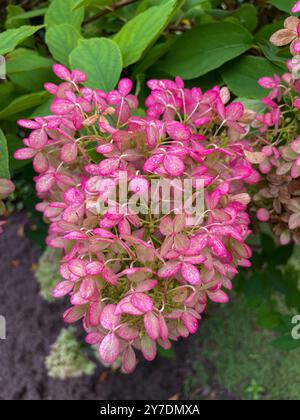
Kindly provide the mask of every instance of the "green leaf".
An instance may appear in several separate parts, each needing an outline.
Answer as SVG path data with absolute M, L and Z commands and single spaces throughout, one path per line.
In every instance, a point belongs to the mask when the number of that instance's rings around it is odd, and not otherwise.
M 9 163 L 9 158 L 6 138 L 2 130 L 0 128 L 0 178 L 4 178 L 8 179 L 10 178 Z
M 45 69 L 47 68 L 40 68 L 33 71 L 28 71 L 12 73 L 9 77 L 10 81 L 11 81 L 18 87 L 28 92 L 38 92 L 44 89 L 45 82 L 55 82 L 55 77 L 51 69 L 52 68 Z
M 291 335 L 292 334 L 287 334 L 278 338 L 272 342 L 272 345 L 277 349 L 283 351 L 289 351 L 294 350 L 300 347 L 300 340 L 294 340 Z
M 272 34 L 278 30 L 283 28 L 284 20 L 285 19 L 279 19 L 269 24 L 265 25 L 258 30 L 254 37 L 254 39 L 258 42 L 264 42 L 269 40 Z
M 166 359 L 175 359 L 176 357 L 176 353 L 173 346 L 171 348 L 167 350 L 160 346 L 157 347 L 159 348 L 157 348 L 159 356 L 162 357 Z
M 27 19 L 23 19 L 18 21 L 14 21 L 14 18 L 24 13 L 24 9 L 22 7 L 9 4 L 6 8 L 6 15 L 5 26 L 4 24 L 5 29 L 12 29 L 17 28 L 23 25 L 29 24 L 30 23 L 25 20 Z
M 12 73 L 27 71 L 34 71 L 40 68 L 50 68 L 54 63 L 54 61 L 46 57 L 41 56 L 36 52 L 32 50 L 27 49 L 19 48 L 7 55 L 6 60 L 6 64 L 7 74 L 9 75 Z
M 239 97 L 235 100 L 238 102 L 242 103 L 246 109 L 255 111 L 255 112 L 259 113 L 263 113 L 265 109 L 265 105 L 260 101 L 262 100 L 255 99 L 251 99 L 240 97 Z
M 273 329 L 279 325 L 280 325 L 281 315 L 276 309 L 273 301 L 270 301 L 270 302 L 263 304 L 258 308 L 257 313 L 257 322 L 260 327 L 268 329 Z
M 289 308 L 296 308 L 299 312 L 300 308 L 300 301 L 299 280 L 299 271 L 297 270 L 293 267 L 288 265 L 286 268 L 285 273 L 285 279 L 287 288 L 286 299 L 286 304 L 287 304 Z
M 287 61 L 290 57 L 290 52 L 289 48 L 280 48 L 273 45 L 269 42 L 265 42 L 261 44 L 260 45 L 261 49 L 267 59 L 273 63 L 277 66 L 278 66 L 284 71 L 286 71 L 286 63 Z
M 41 56 L 36 52 L 32 50 L 18 48 L 7 56 L 7 74 L 10 80 L 14 82 L 18 86 L 26 90 L 35 92 L 43 89 L 44 82 L 54 80 L 51 68 L 54 63 L 54 61 L 48 58 Z
M 6 83 L 1 83 L 0 86 L 0 110 L 4 108 L 13 100 L 16 95 L 16 86 L 11 82 L 7 81 Z
M 87 74 L 88 78 L 87 85 L 92 88 L 96 88 L 108 91 L 114 89 L 120 77 L 122 69 L 122 56 L 117 44 L 113 41 L 107 38 L 93 38 L 91 39 L 79 41 L 79 45 L 72 52 L 70 56 L 70 63 L 73 70 L 79 68 Z
M 50 27 L 46 34 L 46 43 L 54 59 L 63 64 L 69 67 L 69 55 L 78 44 L 78 40 L 82 38 L 80 32 L 71 25 L 69 24 L 63 24 L 61 25 L 54 25 Z
M 46 100 L 47 101 L 43 103 L 36 108 L 32 113 L 29 118 L 32 119 L 38 117 L 42 117 L 51 115 L 51 111 L 50 108 L 53 101 L 53 99 L 51 96 L 50 98 Z
M 296 2 L 296 0 L 269 0 L 269 3 L 274 6 L 280 10 L 290 13 L 290 12 L 292 8 Z
M 0 112 L 0 119 L 5 119 L 9 117 L 14 116 L 23 111 L 28 110 L 37 106 L 45 102 L 49 97 L 48 92 L 42 92 L 34 93 L 22 96 L 16 99 L 9 104 L 5 109 Z
M 8 133 L 6 137 L 7 137 L 7 143 L 9 158 L 9 165 L 11 172 L 16 171 L 32 163 L 31 160 L 18 160 L 14 159 L 14 153 L 19 149 L 23 147 L 24 147 L 22 141 L 16 134 Z
M 74 8 L 79 0 L 53 0 L 51 3 L 45 16 L 45 22 L 49 27 L 54 25 L 69 24 L 73 26 L 78 30 L 80 30 L 81 25 L 84 18 L 84 7 L 77 8 L 75 11 Z
M 245 3 L 239 9 L 232 12 L 231 16 L 238 19 L 239 20 L 241 25 L 248 29 L 251 33 L 252 32 L 256 29 L 258 22 L 257 12 L 257 8 L 254 5 Z
M 250 98 L 262 98 L 269 92 L 259 86 L 258 79 L 265 76 L 272 76 L 276 73 L 281 73 L 280 69 L 272 64 L 266 58 L 251 56 L 244 56 L 224 66 L 221 70 L 221 74 L 223 79 L 226 84 L 235 95 Z
M 18 45 L 38 31 L 44 27 L 44 25 L 34 26 L 25 25 L 20 27 L 16 29 L 10 29 L 1 33 L 0 36 L 0 55 L 6 54 L 14 50 L 17 45 Z
M 123 56 L 124 68 L 138 61 L 142 56 L 147 48 L 153 44 L 168 24 L 176 11 L 182 4 L 182 0 L 169 0 L 164 5 L 156 6 L 150 8 L 144 12 L 139 14 L 123 26 L 121 30 L 115 35 L 114 39 L 120 48 Z
M 74 5 L 74 9 L 76 9 L 79 7 L 86 6 L 84 7 L 89 7 L 89 6 L 101 8 L 109 6 L 113 4 L 116 0 L 77 0 L 77 2 L 75 6 Z
M 134 70 L 134 75 L 140 74 L 143 73 L 150 67 L 158 61 L 169 49 L 173 44 L 176 40 L 172 37 L 171 37 L 165 42 L 156 44 L 145 56 L 143 60 L 137 64 Z
M 239 25 L 228 22 L 221 22 L 202 25 L 191 30 L 182 35 L 170 50 L 162 63 L 161 68 L 173 77 L 178 75 L 187 80 L 196 78 L 213 70 L 230 60 L 240 55 L 246 51 L 251 47 L 252 39 L 252 35 L 245 29 Z

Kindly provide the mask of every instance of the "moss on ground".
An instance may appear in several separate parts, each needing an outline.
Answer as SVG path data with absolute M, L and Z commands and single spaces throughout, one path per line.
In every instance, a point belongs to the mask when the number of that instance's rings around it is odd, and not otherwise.
M 300 348 L 289 352 L 282 352 L 274 348 L 271 343 L 275 336 L 272 332 L 258 328 L 252 310 L 239 299 L 216 309 L 207 319 L 202 322 L 198 335 L 195 340 L 190 353 L 191 365 L 185 381 L 185 393 L 188 398 L 214 398 L 267 399 L 300 400 Z
M 51 302 L 55 300 L 52 296 L 52 292 L 54 288 L 59 282 L 63 280 L 59 272 L 59 263 L 62 257 L 62 253 L 61 250 L 54 249 L 50 248 L 46 248 L 39 260 L 37 269 L 35 275 L 40 287 L 40 294 L 46 301 Z
M 77 341 L 74 328 L 70 328 L 68 329 L 63 329 L 53 345 L 50 353 L 45 362 L 48 373 L 50 377 L 63 380 L 63 379 L 79 377 L 83 375 L 92 375 L 96 367 L 96 366 L 87 356 L 85 352 L 85 345 Z

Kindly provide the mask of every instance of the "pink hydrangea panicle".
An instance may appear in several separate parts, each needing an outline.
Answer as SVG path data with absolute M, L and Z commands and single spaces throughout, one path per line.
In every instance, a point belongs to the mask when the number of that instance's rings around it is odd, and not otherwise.
M 251 251 L 245 242 L 249 234 L 250 219 L 246 209 L 249 199 L 247 188 L 259 181 L 259 174 L 244 152 L 255 153 L 245 138 L 252 121 L 241 103 L 230 103 L 229 89 L 216 87 L 206 92 L 198 88 L 187 89 L 182 80 L 149 80 L 150 95 L 146 100 L 146 117 L 134 116 L 139 100 L 132 94 L 133 82 L 128 79 L 122 79 L 115 90 L 108 92 L 87 88 L 85 75 L 79 70 L 71 72 L 63 66 L 55 65 L 53 70 L 62 83 L 57 86 L 47 84 L 46 89 L 55 96 L 51 108 L 52 115 L 34 120 L 20 120 L 19 124 L 25 132 L 24 147 L 16 152 L 16 159 L 33 159 L 37 194 L 40 200 L 37 209 L 50 224 L 47 240 L 49 246 L 62 249 L 64 253 L 60 268 L 61 280 L 53 290 L 54 298 L 69 297 L 71 306 L 64 314 L 64 322 L 71 323 L 81 320 L 87 333 L 86 342 L 98 347 L 100 358 L 106 366 L 119 360 L 125 373 L 132 373 L 137 363 L 136 351 L 140 351 L 148 362 L 156 357 L 158 344 L 168 350 L 172 342 L 196 332 L 207 302 L 226 303 L 238 266 L 250 266 Z M 177 211 L 174 194 L 170 196 L 170 209 L 165 213 L 161 207 L 154 213 L 146 199 L 151 191 L 153 181 L 190 181 L 194 193 L 200 183 L 204 186 L 204 199 L 202 212 L 191 222 L 192 210 Z M 135 199 L 144 204 L 146 211 L 135 211 L 128 205 Z M 128 193 L 125 202 L 113 192 L 125 185 Z M 190 201 L 194 202 L 195 194 L 191 194 Z M 101 202 L 108 206 L 102 210 Z

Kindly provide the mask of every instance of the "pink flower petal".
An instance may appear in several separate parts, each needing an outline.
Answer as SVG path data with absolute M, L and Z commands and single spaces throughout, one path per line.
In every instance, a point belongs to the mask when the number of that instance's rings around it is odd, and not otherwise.
M 54 186 L 55 182 L 55 179 L 53 174 L 45 174 L 47 175 L 42 175 L 38 180 L 36 184 L 37 191 L 40 193 L 44 193 L 50 191 L 50 189 Z
M 158 272 L 158 276 L 161 278 L 168 278 L 173 276 L 176 274 L 177 274 L 181 267 L 181 262 L 179 261 L 170 261 L 160 268 Z
M 54 289 L 52 293 L 52 295 L 54 298 L 58 298 L 66 296 L 67 294 L 71 292 L 74 286 L 74 283 L 69 281 L 65 281 L 58 283 L 58 284 Z
M 139 310 L 140 311 L 144 313 L 148 312 L 153 310 L 153 302 L 151 298 L 147 295 L 143 293 L 133 293 L 130 300 L 133 306 Z
M 164 155 L 160 154 L 158 154 L 153 156 L 148 159 L 147 160 L 144 165 L 144 171 L 147 172 L 151 173 L 155 171 L 162 162 L 164 158 Z
M 172 155 L 166 155 L 164 159 L 164 166 L 169 175 L 175 177 L 180 176 L 184 173 L 185 169 L 185 165 L 183 161 L 179 157 Z
M 95 276 L 100 275 L 102 271 L 104 266 L 102 265 L 104 264 L 98 261 L 94 261 L 89 263 L 88 263 L 86 267 L 86 272 L 88 275 Z
M 220 290 L 216 291 L 218 292 L 209 292 L 208 290 L 207 294 L 210 300 L 216 303 L 227 303 L 229 300 L 228 296 L 224 291 Z
M 137 360 L 136 357 L 135 352 L 131 346 L 128 346 L 125 350 L 123 354 L 122 365 L 123 371 L 128 374 L 132 373 L 134 370 L 137 364 Z
M 142 177 L 136 177 L 130 181 L 129 186 L 129 190 L 137 194 L 143 195 L 148 192 L 149 189 L 149 185 L 148 180 Z
M 121 79 L 118 85 L 118 89 L 120 93 L 123 97 L 127 96 L 131 91 L 133 87 L 133 83 L 130 79 L 126 78 L 122 79 Z
M 35 158 L 34 156 L 33 164 L 34 170 L 38 173 L 43 173 L 47 172 L 49 168 L 49 164 L 48 160 L 43 153 L 40 152 L 36 154 Z
M 182 275 L 185 280 L 189 283 L 193 285 L 196 285 L 201 284 L 201 279 L 199 270 L 193 265 L 189 263 L 184 262 L 182 265 L 181 272 Z
M 160 313 L 158 317 L 159 325 L 159 333 L 162 340 L 167 340 L 169 333 L 168 329 L 167 324 L 162 314 Z
M 71 74 L 69 70 L 65 67 L 62 65 L 58 64 L 54 64 L 52 68 L 53 71 L 56 76 L 61 79 L 66 81 L 70 81 L 71 79 Z
M 165 216 L 160 223 L 159 228 L 160 232 L 165 236 L 168 236 L 173 234 L 174 232 L 174 228 L 173 221 L 170 216 Z
M 68 269 L 71 270 L 69 271 L 78 277 L 84 277 L 86 274 L 86 262 L 80 259 L 74 259 L 70 261 L 68 265 Z
M 100 317 L 102 310 L 103 305 L 99 302 L 92 302 L 90 305 L 88 315 L 88 317 L 90 325 L 95 327 L 99 325 L 100 321 Z
M 208 240 L 208 243 L 214 254 L 215 255 L 218 257 L 222 258 L 226 258 L 227 256 L 227 252 L 226 248 L 223 243 L 219 238 L 210 236 Z
M 138 329 L 128 326 L 128 324 L 124 323 L 126 324 L 122 324 L 116 331 L 117 335 L 121 338 L 127 341 L 129 341 L 137 339 L 139 337 L 139 333 Z
M 141 340 L 141 350 L 145 359 L 150 362 L 154 360 L 156 356 L 157 352 L 157 347 L 155 341 L 151 339 L 146 335 L 145 334 Z
M 106 176 L 110 175 L 119 168 L 119 159 L 117 158 L 110 158 L 103 161 L 99 164 L 99 172 L 102 176 Z
M 72 163 L 76 160 L 78 151 L 77 146 L 75 142 L 71 142 L 64 145 L 61 150 L 60 157 L 61 160 L 66 163 Z
M 109 304 L 104 307 L 104 308 L 101 314 L 100 319 L 101 324 L 105 329 L 110 330 L 114 329 L 119 323 L 120 321 L 120 315 L 115 314 L 117 306 L 113 304 Z
M 190 128 L 186 127 L 185 125 L 178 122 L 171 122 L 167 124 L 167 132 L 171 138 L 177 141 L 188 141 L 191 139 L 192 135 Z
M 109 333 L 103 340 L 100 345 L 99 352 L 100 356 L 104 363 L 111 364 L 112 364 L 116 361 L 119 356 L 120 352 L 120 344 L 119 340 L 115 334 L 113 333 Z
M 144 325 L 147 333 L 149 337 L 153 340 L 157 340 L 159 336 L 160 332 L 160 328 L 158 319 L 154 313 L 153 312 L 149 312 L 144 315 Z
M 74 323 L 81 319 L 84 315 L 86 311 L 86 307 L 84 306 L 75 306 L 65 311 L 63 315 L 64 321 L 67 323 Z
M 295 5 L 293 7 L 291 11 L 293 12 L 291 13 L 296 13 L 300 12 L 300 1 L 297 1 Z
M 23 149 L 18 149 L 14 154 L 14 158 L 18 160 L 23 160 L 32 159 L 35 155 L 37 153 L 36 150 L 29 148 L 21 148 Z
M 198 328 L 198 322 L 196 318 L 194 316 L 187 312 L 185 312 L 182 317 L 182 321 L 184 325 L 188 330 L 191 334 L 193 334 L 197 332 Z
M 40 149 L 44 147 L 47 143 L 48 141 L 48 137 L 44 129 L 37 129 L 39 130 L 34 130 L 30 135 L 28 139 L 28 146 L 32 148 L 33 149 Z
M 94 277 L 87 277 L 83 279 L 80 285 L 80 294 L 82 297 L 84 299 L 88 301 L 89 300 L 92 298 L 96 290 L 96 284 L 94 279 L 92 278 Z

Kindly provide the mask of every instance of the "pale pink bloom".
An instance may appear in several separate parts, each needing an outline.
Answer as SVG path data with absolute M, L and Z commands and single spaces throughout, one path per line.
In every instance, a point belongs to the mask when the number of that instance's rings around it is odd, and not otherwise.
M 54 289 L 53 294 L 56 298 L 68 295 L 72 306 L 64 314 L 65 322 L 71 323 L 81 320 L 88 335 L 86 341 L 92 345 L 99 345 L 100 358 L 106 365 L 121 359 L 123 372 L 131 373 L 138 362 L 134 351 L 140 350 L 147 361 L 151 361 L 156 357 L 158 344 L 168 350 L 172 342 L 195 333 L 208 300 L 221 303 L 228 302 L 228 296 L 222 289 L 230 290 L 238 266 L 248 267 L 251 250 L 245 243 L 249 232 L 250 218 L 245 209 L 249 201 L 246 187 L 259 181 L 258 174 L 245 156 L 245 150 L 252 149 L 243 136 L 249 128 L 245 122 L 243 105 L 239 103 L 230 103 L 229 89 L 216 87 L 204 93 L 198 88 L 186 89 L 182 80 L 152 80 L 148 82 L 151 93 L 146 102 L 147 116 L 143 118 L 134 116 L 132 110 L 138 106 L 138 100 L 131 92 L 134 84 L 128 79 L 121 80 L 117 90 L 107 93 L 80 85 L 87 79 L 81 71 L 72 72 L 60 65 L 55 65 L 54 72 L 64 82 L 58 86 L 47 84 L 48 89 L 55 97 L 50 110 L 55 115 L 19 123 L 31 132 L 24 141 L 25 147 L 15 154 L 18 159 L 32 158 L 38 175 L 34 179 L 40 202 L 36 207 L 50 223 L 47 245 L 64 251 L 60 269 L 62 280 Z M 204 218 L 195 226 L 188 226 L 185 215 L 162 215 L 133 214 L 117 197 L 116 208 L 99 213 L 98 200 L 108 203 L 114 188 L 118 188 L 126 172 L 129 197 L 148 195 L 151 179 L 190 178 L 195 188 L 200 178 L 204 184 L 205 210 Z M 269 98 L 270 115 L 261 117 L 264 128 L 279 121 L 278 108 Z M 265 154 L 265 159 L 276 160 L 275 151 L 273 155 Z M 95 134 L 82 136 L 82 128 Z

